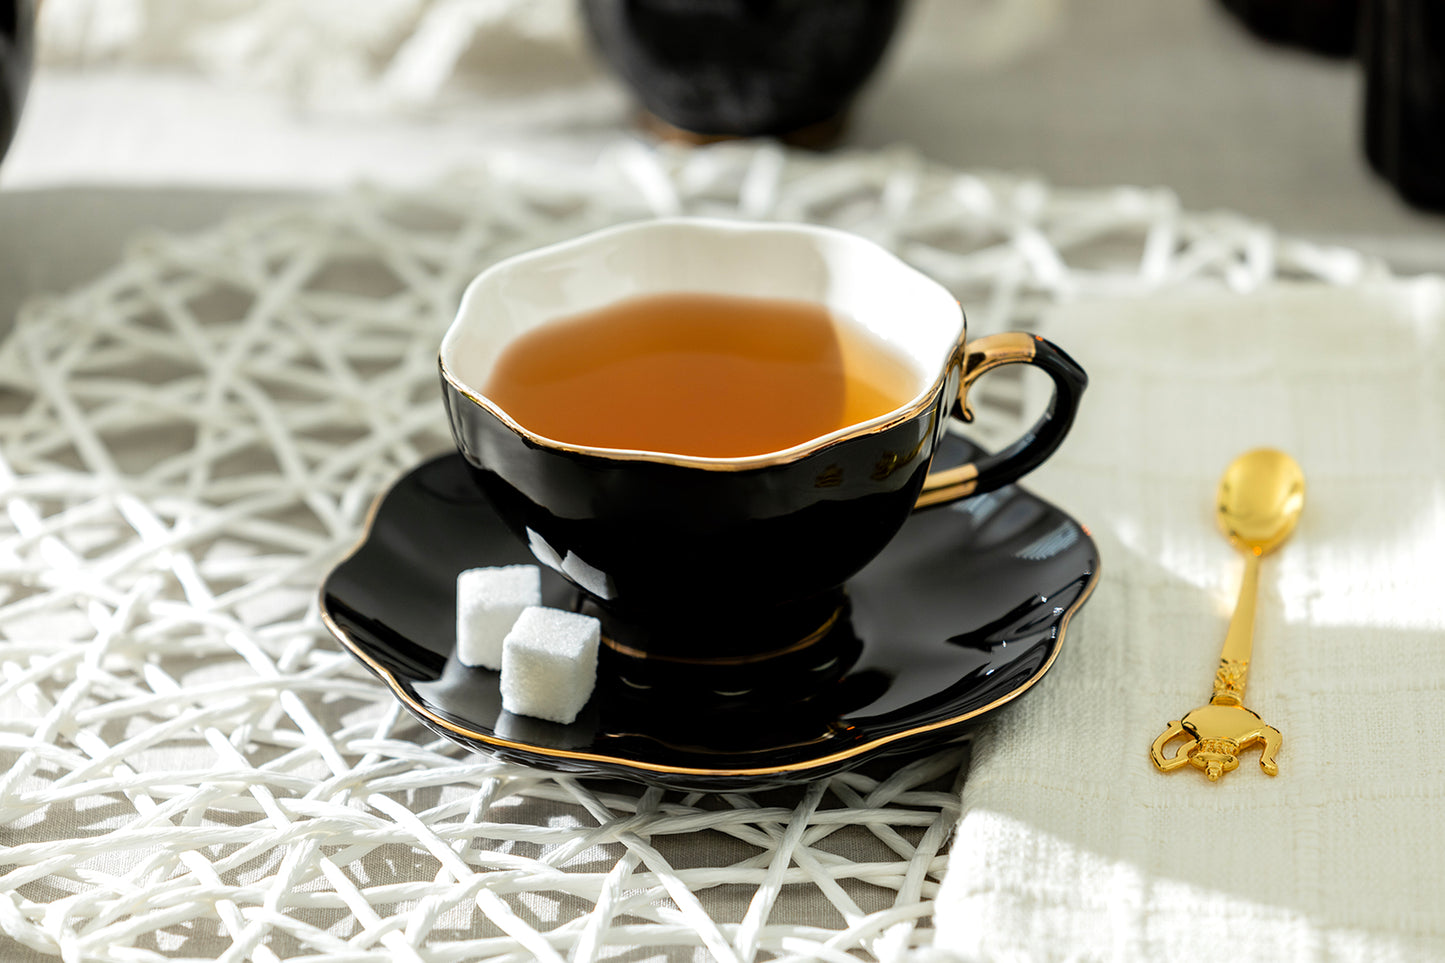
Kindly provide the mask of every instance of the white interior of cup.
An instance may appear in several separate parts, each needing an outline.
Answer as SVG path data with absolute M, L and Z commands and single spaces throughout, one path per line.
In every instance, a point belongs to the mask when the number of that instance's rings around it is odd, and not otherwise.
M 871 241 L 838 230 L 805 225 L 754 223 L 688 218 L 649 221 L 612 228 L 504 260 L 481 274 L 469 285 L 440 349 L 441 361 L 452 377 L 470 394 L 481 398 L 496 356 L 510 340 L 538 325 L 636 296 L 676 291 L 809 300 L 858 323 L 911 360 L 918 374 L 917 394 L 899 409 L 913 407 L 936 383 L 963 333 L 963 313 L 948 290 Z

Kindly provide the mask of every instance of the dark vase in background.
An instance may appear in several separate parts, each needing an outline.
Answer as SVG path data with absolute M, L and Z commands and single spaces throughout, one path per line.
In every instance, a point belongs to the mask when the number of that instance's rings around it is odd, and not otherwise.
M 1360 0 L 1222 0 L 1223 5 L 1244 23 L 1253 33 L 1264 39 L 1334 56 L 1347 56 L 1355 52 Z
M 33 24 L 34 6 L 32 0 L 0 0 L 0 159 L 5 155 L 15 131 L 27 89 L 32 65 L 33 47 Z
M 1389 181 L 1409 204 L 1445 212 L 1445 4 L 1440 0 L 1366 0 L 1361 25 L 1360 55 L 1365 75 L 1364 118 L 1365 153 L 1372 167 Z
M 773 136 L 819 147 L 838 137 L 850 103 L 879 64 L 899 22 L 903 0 L 582 0 L 583 17 L 596 49 L 651 117 L 695 141 L 726 137 Z

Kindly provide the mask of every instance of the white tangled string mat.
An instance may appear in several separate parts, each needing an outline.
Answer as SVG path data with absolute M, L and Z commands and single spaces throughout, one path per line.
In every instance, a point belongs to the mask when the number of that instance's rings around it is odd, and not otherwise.
M 976 175 L 931 166 L 904 152 L 804 157 L 764 146 L 661 153 L 629 143 L 582 176 L 564 179 L 505 158 L 420 192 L 362 189 L 305 205 L 238 215 L 200 235 L 139 239 L 119 265 L 79 290 L 27 306 L 0 357 L 0 885 L 0 956 L 31 953 L 78 960 L 441 961 L 484 959 L 898 959 L 931 944 L 930 912 L 957 813 L 961 751 L 834 776 L 801 789 L 755 794 L 687 794 L 537 771 L 468 753 L 422 728 L 323 628 L 315 600 L 320 578 L 356 541 L 371 502 L 397 476 L 450 444 L 437 386 L 435 349 L 467 280 L 500 257 L 621 220 L 680 213 L 823 222 L 873 237 L 951 287 L 969 310 L 973 334 L 1031 325 L 1043 307 L 1071 297 L 1141 293 L 1198 282 L 1246 289 L 1283 275 L 1348 283 L 1383 269 L 1352 254 L 1286 241 L 1237 216 L 1185 214 L 1167 191 L 1057 191 L 1027 178 Z M 989 378 L 975 438 L 1010 437 L 1020 416 L 1016 383 Z

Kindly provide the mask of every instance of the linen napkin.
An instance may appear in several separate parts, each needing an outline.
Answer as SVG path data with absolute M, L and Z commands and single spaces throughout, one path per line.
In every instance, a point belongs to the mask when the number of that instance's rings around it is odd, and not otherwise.
M 1092 378 L 1075 430 L 1057 455 L 1025 483 L 1089 525 L 1101 548 L 1102 583 L 1070 628 L 1061 656 L 1042 683 L 979 734 L 950 862 L 936 905 L 936 947 L 970 960 L 1197 961 L 1445 960 L 1445 392 L 1445 281 L 1421 278 L 1345 289 L 1300 284 L 1244 295 L 1217 292 L 1062 306 L 1038 328 L 1077 357 Z M 1259 445 L 1282 448 L 1301 462 L 1308 485 L 1304 513 L 1291 540 L 1262 562 L 1253 659 L 1243 702 L 1284 734 L 1277 778 L 1262 773 L 1254 747 L 1216 784 L 1191 767 L 1160 774 L 1148 760 L 1149 745 L 1168 722 L 1207 702 L 1244 562 L 1215 526 L 1213 510 L 1217 480 L 1234 456 Z

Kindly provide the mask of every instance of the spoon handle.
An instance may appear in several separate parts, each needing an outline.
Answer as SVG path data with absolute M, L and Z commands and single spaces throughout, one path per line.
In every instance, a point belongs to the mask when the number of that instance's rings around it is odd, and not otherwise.
M 1217 705 L 1241 705 L 1251 657 L 1260 561 L 1260 555 L 1252 553 L 1247 555 L 1237 602 L 1228 629 L 1215 679 L 1211 703 Z

